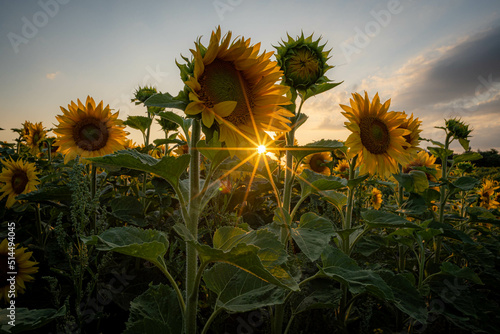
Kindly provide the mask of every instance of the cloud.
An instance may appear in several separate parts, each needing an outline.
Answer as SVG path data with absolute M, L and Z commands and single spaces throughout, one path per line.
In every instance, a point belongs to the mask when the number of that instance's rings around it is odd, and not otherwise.
M 50 80 L 54 80 L 56 77 L 57 76 L 62 73 L 60 71 L 56 71 L 56 72 L 46 74 L 46 78 Z

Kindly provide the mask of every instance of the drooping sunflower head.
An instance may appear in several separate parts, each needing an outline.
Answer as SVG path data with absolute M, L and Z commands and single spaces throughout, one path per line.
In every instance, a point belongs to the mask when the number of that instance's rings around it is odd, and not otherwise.
M 284 73 L 284 80 L 287 85 L 300 91 L 304 91 L 316 84 L 324 83 L 329 81 L 324 74 L 330 69 L 334 67 L 327 64 L 330 50 L 324 51 L 326 44 L 319 45 L 321 37 L 314 41 L 312 33 L 309 37 L 304 37 L 303 32 L 301 36 L 297 36 L 295 39 L 288 35 L 288 40 L 283 42 L 277 48 L 277 57 L 278 63 Z
M 424 173 L 425 172 L 428 180 L 435 182 L 441 177 L 441 171 L 436 163 L 436 157 L 423 150 L 421 150 L 415 155 L 411 161 L 404 165 L 402 169 L 403 173 L 408 173 L 412 171 L 417 169 L 417 167 L 425 167 Z
M 22 160 L 13 161 L 12 159 L 2 161 L 3 165 L 2 171 L 0 174 L 0 192 L 4 192 L 0 196 L 0 200 L 7 196 L 6 208 L 10 208 L 15 202 L 16 196 L 36 190 L 36 185 L 39 183 L 34 163 L 29 163 Z
M 33 123 L 29 124 L 27 133 L 25 137 L 27 144 L 30 149 L 31 154 L 35 154 L 40 151 L 39 150 L 39 146 L 44 139 L 46 138 L 46 134 L 47 132 L 43 126 L 41 121 L 38 123 Z
M 309 155 L 304 159 L 303 163 L 303 167 L 311 170 L 317 173 L 327 175 L 329 176 L 331 173 L 330 169 L 327 164 L 333 160 L 329 152 L 320 152 Z
M 382 196 L 382 192 L 376 188 L 372 188 L 370 200 L 371 205 L 372 205 L 375 210 L 379 210 L 383 201 Z
M 54 131 L 58 136 L 56 144 L 59 146 L 59 152 L 65 155 L 65 163 L 73 159 L 77 156 L 84 158 L 97 157 L 112 153 L 120 149 L 124 149 L 127 132 L 124 131 L 122 122 L 118 118 L 118 112 L 112 114 L 108 105 L 104 108 L 102 100 L 97 106 L 93 98 L 87 97 L 85 105 L 78 99 L 78 104 L 72 101 L 68 106 L 68 109 L 61 107 L 63 114 L 56 116 L 59 123 Z
M 378 174 L 383 177 L 387 177 L 391 174 L 397 172 L 398 163 L 405 163 L 407 154 L 405 149 L 406 143 L 405 135 L 409 135 L 412 131 L 400 127 L 405 120 L 404 114 L 390 111 L 389 113 L 390 99 L 383 104 L 379 101 L 378 92 L 370 103 L 367 92 L 364 98 L 359 93 L 352 93 L 353 99 L 349 100 L 351 106 L 339 105 L 345 111 L 341 113 L 350 121 L 343 124 L 352 132 L 344 144 L 349 148 L 348 154 L 348 158 L 352 158 L 358 155 L 357 165 L 362 173 Z
M 341 159 L 343 160 L 339 160 L 336 166 L 334 167 L 333 172 L 339 176 L 347 179 L 349 174 L 349 162 L 345 159 Z
M 419 141 L 421 131 L 420 126 L 422 122 L 418 118 L 414 118 L 413 112 L 410 116 L 407 116 L 405 112 L 401 113 L 405 116 L 405 120 L 400 126 L 400 128 L 406 129 L 410 131 L 410 133 L 404 136 L 406 143 L 404 147 L 407 155 L 408 162 L 415 156 L 420 149 L 419 147 L 420 139 Z
M 289 98 L 284 95 L 290 88 L 276 84 L 282 75 L 278 65 L 270 60 L 272 52 L 259 55 L 260 44 L 250 45 L 250 39 L 239 38 L 231 42 L 231 31 L 221 37 L 221 31 L 219 26 L 212 34 L 208 47 L 203 46 L 200 41 L 195 43 L 196 49 L 191 51 L 194 59 L 182 68 L 183 76 L 188 78 L 185 83 L 189 91 L 189 102 L 184 112 L 190 116 L 200 117 L 205 128 L 210 128 L 219 132 L 219 140 L 231 148 L 249 145 L 256 147 L 262 144 L 266 135 L 265 131 L 289 131 L 290 120 L 286 118 L 294 115 L 281 106 L 291 103 Z
M 6 275 L 9 272 L 17 272 L 15 280 L 15 295 L 24 293 L 26 288 L 25 283 L 35 279 L 30 275 L 37 272 L 39 268 L 35 267 L 38 263 L 34 261 L 30 261 L 33 252 L 26 252 L 27 248 L 24 247 L 18 248 L 19 244 L 15 244 L 15 250 L 14 254 L 15 262 L 12 266 L 8 260 L 10 255 L 9 254 L 8 239 L 4 239 L 0 244 L 0 297 L 5 303 L 9 303 L 10 297 L 9 299 L 10 283 L 6 279 L 10 277 Z

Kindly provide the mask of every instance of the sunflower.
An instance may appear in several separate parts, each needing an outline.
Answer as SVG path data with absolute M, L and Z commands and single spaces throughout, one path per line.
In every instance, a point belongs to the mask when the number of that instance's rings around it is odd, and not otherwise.
M 441 171 L 436 163 L 436 159 L 437 158 L 423 150 L 420 150 L 417 154 L 413 159 L 403 166 L 402 173 L 408 173 L 411 171 L 417 169 L 414 167 L 424 167 L 429 170 L 424 171 L 429 181 L 436 182 L 441 176 Z M 435 173 L 431 173 L 432 169 L 437 171 Z
M 304 159 L 303 164 L 304 168 L 309 169 L 317 173 L 323 174 L 329 176 L 330 174 L 330 168 L 326 164 L 333 160 L 329 152 L 319 152 L 321 153 L 316 153 L 309 155 Z
M 4 193 L 0 196 L 0 201 L 6 196 L 8 196 L 6 206 L 9 209 L 15 202 L 16 196 L 36 190 L 36 185 L 39 184 L 37 177 L 34 163 L 29 163 L 22 160 L 13 161 L 12 158 L 10 161 L 6 160 L 2 161 L 4 168 L 0 174 L 0 181 L 3 185 L 0 191 Z
M 403 136 L 406 142 L 406 146 L 404 146 L 407 156 L 408 162 L 415 156 L 420 149 L 418 146 L 420 142 L 419 135 L 421 131 L 420 126 L 422 122 L 418 118 L 414 118 L 413 112 L 408 118 L 405 112 L 402 112 L 405 118 L 405 120 L 399 127 L 403 129 L 406 129 L 410 131 L 410 133 Z
M 379 210 L 383 201 L 382 198 L 382 192 L 376 188 L 372 188 L 370 200 L 371 205 L 372 205 L 375 210 Z
M 284 80 L 287 85 L 298 90 L 304 91 L 316 84 L 326 83 L 330 80 L 323 74 L 333 67 L 326 63 L 329 58 L 329 54 L 330 50 L 324 51 L 325 45 L 319 45 L 321 37 L 313 42 L 313 35 L 305 37 L 303 33 L 295 39 L 289 36 L 287 41 L 277 47 L 277 60 L 284 74 Z
M 26 141 L 31 153 L 35 154 L 39 152 L 39 146 L 42 141 L 46 138 L 46 134 L 47 132 L 43 126 L 41 122 L 38 123 L 32 123 L 28 125 L 28 129 L 25 136 Z
M 23 128 L 21 130 L 21 135 L 24 139 L 25 138 L 29 135 L 30 128 L 32 125 L 33 124 L 29 121 L 27 120 L 22 124 Z
M 337 164 L 334 168 L 333 171 L 335 174 L 339 174 L 340 177 L 344 178 L 348 178 L 349 168 L 349 162 L 345 159 L 341 159 L 343 160 L 339 160 Z
M 410 134 L 410 130 L 400 128 L 400 125 L 405 121 L 405 117 L 401 113 L 393 112 L 387 112 L 390 105 L 390 99 L 383 104 L 381 104 L 377 93 L 370 104 L 368 94 L 365 91 L 365 99 L 358 93 L 352 93 L 353 99 L 350 100 L 351 107 L 344 105 L 339 105 L 345 112 L 341 113 L 351 122 L 345 122 L 346 127 L 352 132 L 346 141 L 345 145 L 349 147 L 348 158 L 352 158 L 358 155 L 358 165 L 361 173 L 376 173 L 382 176 L 387 176 L 398 171 L 398 163 L 405 163 L 407 154 L 405 150 L 406 142 L 404 136 Z
M 104 109 L 102 100 L 97 107 L 93 99 L 89 95 L 84 106 L 79 99 L 77 104 L 72 101 L 67 110 L 61 107 L 63 115 L 55 116 L 59 122 L 58 126 L 54 131 L 58 136 L 57 143 L 60 147 L 58 151 L 65 155 L 65 163 L 79 156 L 83 158 L 103 156 L 124 148 L 127 132 L 124 131 L 122 123 L 118 118 L 118 112 L 112 114 L 108 104 Z
M 290 88 L 275 83 L 283 75 L 276 63 L 271 61 L 272 52 L 259 55 L 260 43 L 250 47 L 250 39 L 239 38 L 231 43 L 231 31 L 221 38 L 221 31 L 219 26 L 216 31 L 212 32 L 209 46 L 205 48 L 200 42 L 195 43 L 197 50 L 191 50 L 194 57 L 194 63 L 193 72 L 185 83 L 190 90 L 189 97 L 190 101 L 185 110 L 186 115 L 200 115 L 204 126 L 208 128 L 214 127 L 219 133 L 219 140 L 226 143 L 229 148 L 234 148 L 250 144 L 254 146 L 259 146 L 267 136 L 264 131 L 290 131 L 288 118 L 294 115 L 280 105 L 291 104 L 290 99 L 284 95 Z
M 9 302 L 10 298 L 9 299 L 10 284 L 7 280 L 10 276 L 7 272 L 17 272 L 15 282 L 15 296 L 19 293 L 25 293 L 25 282 L 35 280 L 31 275 L 37 272 L 39 268 L 35 267 L 38 263 L 33 261 L 29 261 L 33 252 L 26 252 L 26 247 L 17 248 L 19 244 L 15 244 L 15 263 L 13 268 L 8 265 L 9 253 L 8 240 L 4 238 L 0 245 L 0 297 L 7 303 Z
M 499 187 L 497 182 L 490 179 L 484 179 L 482 187 L 478 190 L 479 198 L 479 205 L 484 208 L 489 209 L 487 210 L 498 208 L 500 204 L 495 198 L 494 193 Z

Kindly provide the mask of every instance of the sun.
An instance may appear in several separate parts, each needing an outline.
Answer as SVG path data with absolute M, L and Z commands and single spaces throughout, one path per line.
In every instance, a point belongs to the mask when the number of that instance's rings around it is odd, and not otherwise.
M 265 154 L 267 151 L 267 149 L 265 145 L 259 145 L 257 148 L 257 152 L 260 154 Z
M 54 131 L 58 136 L 56 143 L 59 147 L 59 152 L 65 155 L 65 163 L 79 156 L 83 158 L 97 157 L 112 153 L 125 148 L 127 132 L 124 131 L 122 123 L 118 118 L 118 112 L 112 114 L 108 104 L 105 108 L 102 101 L 96 106 L 94 99 L 88 96 L 85 105 L 78 99 L 78 104 L 71 102 L 67 109 L 61 107 L 63 114 L 56 116 L 59 123 Z

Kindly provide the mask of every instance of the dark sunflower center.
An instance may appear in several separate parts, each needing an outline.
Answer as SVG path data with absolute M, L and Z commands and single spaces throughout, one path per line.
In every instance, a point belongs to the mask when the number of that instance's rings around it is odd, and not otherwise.
M 325 164 L 325 162 L 322 155 L 320 154 L 314 154 L 311 158 L 309 163 L 311 170 L 315 171 L 313 172 L 321 173 L 325 171 L 328 167 Z
M 389 131 L 386 124 L 379 119 L 374 117 L 365 117 L 361 119 L 359 127 L 360 127 L 360 133 L 361 141 L 363 145 L 367 150 L 373 154 L 381 154 L 386 153 L 388 149 L 390 144 L 390 140 Z
M 12 188 L 16 194 L 21 194 L 25 189 L 29 181 L 27 174 L 23 171 L 15 171 L 11 179 Z
M 201 87 L 199 94 L 207 107 L 211 108 L 218 103 L 226 101 L 236 101 L 237 104 L 233 112 L 228 116 L 224 118 L 235 125 L 245 124 L 249 122 L 251 118 L 250 113 L 254 106 L 250 85 L 245 79 L 243 73 L 237 70 L 232 62 L 215 59 L 213 62 L 205 66 L 204 72 L 199 80 Z
M 74 126 L 73 131 L 73 137 L 75 142 L 77 146 L 86 151 L 93 151 L 98 150 L 106 146 L 109 136 L 109 130 L 104 122 L 96 118 L 89 117 L 81 120 Z
M 8 284 L 6 279 L 10 277 L 7 274 L 7 272 L 17 272 L 18 268 L 17 263 L 17 261 L 15 261 L 15 266 L 14 271 L 13 269 L 8 267 L 8 255 L 6 254 L 0 254 L 0 288 Z

